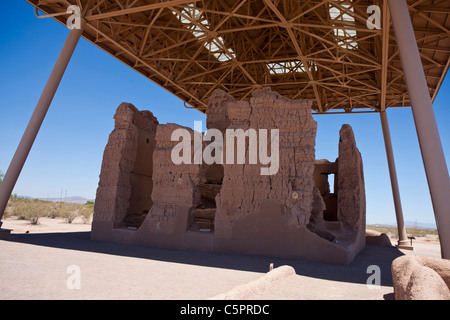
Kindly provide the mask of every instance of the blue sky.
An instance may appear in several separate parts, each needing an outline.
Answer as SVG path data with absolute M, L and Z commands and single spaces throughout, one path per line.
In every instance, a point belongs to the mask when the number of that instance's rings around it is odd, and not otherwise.
M 118 105 L 122 102 L 132 103 L 140 110 L 151 110 L 161 123 L 171 122 L 191 127 L 196 119 L 205 122 L 205 116 L 198 111 L 185 109 L 182 101 L 82 38 L 76 50 L 13 192 L 22 195 L 37 197 L 59 197 L 62 189 L 69 196 L 95 197 L 103 153 L 108 137 L 114 126 L 113 116 Z M 23 0 L 4 3 L 0 21 L 0 170 L 5 173 L 69 31 L 67 28 L 51 19 L 39 19 L 35 17 L 33 7 Z M 367 200 L 367 223 L 395 223 L 395 215 L 379 114 L 355 114 L 350 115 L 318 115 L 314 117 L 318 124 L 316 143 L 316 158 L 334 161 L 338 154 L 339 130 L 343 124 L 351 124 L 355 133 L 358 147 L 363 157 Z M 407 108 L 387 109 L 405 220 L 434 223 L 432 207 L 411 110 Z M 447 162 L 450 156 L 450 105 L 450 80 L 448 75 L 433 106 Z

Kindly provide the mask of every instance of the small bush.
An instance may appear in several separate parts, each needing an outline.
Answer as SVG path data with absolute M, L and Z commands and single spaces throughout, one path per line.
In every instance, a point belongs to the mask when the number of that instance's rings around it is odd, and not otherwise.
M 44 216 L 45 210 L 45 206 L 39 201 L 27 199 L 13 199 L 15 200 L 10 200 L 9 209 L 10 214 L 17 217 L 17 219 L 25 220 L 29 220 L 31 224 L 35 225 L 38 224 L 40 217 Z
M 75 218 L 79 216 L 79 211 L 76 204 L 63 203 L 61 208 L 60 211 L 60 217 L 65 219 L 68 224 L 72 223 Z
M 84 223 L 90 223 L 92 215 L 94 210 L 93 205 L 83 205 L 80 210 L 80 214 Z
M 93 202 L 87 204 L 57 203 L 33 199 L 35 200 L 16 198 L 11 198 L 8 203 L 5 213 L 9 216 L 14 216 L 18 219 L 24 220 L 28 220 L 33 224 L 39 224 L 39 217 L 58 218 L 63 218 L 68 223 L 72 223 L 77 217 L 81 216 L 84 223 L 90 223 L 94 208 Z
M 11 207 L 11 214 L 17 217 L 17 219 L 23 220 L 27 220 L 29 213 L 32 209 L 32 204 L 30 200 L 26 199 L 18 199 L 16 200 L 15 200 Z
M 49 203 L 47 207 L 46 217 L 53 219 L 54 219 L 60 216 L 60 212 L 62 205 L 62 203 Z
M 27 220 L 29 220 L 32 225 L 36 225 L 39 224 L 39 218 L 41 217 L 39 212 L 34 210 L 30 212 L 27 218 Z

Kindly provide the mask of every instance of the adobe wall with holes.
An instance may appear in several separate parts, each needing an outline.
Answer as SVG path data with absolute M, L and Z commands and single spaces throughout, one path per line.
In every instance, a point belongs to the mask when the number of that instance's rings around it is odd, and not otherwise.
M 155 138 L 158 121 L 150 111 L 139 111 L 132 105 L 128 103 L 122 103 L 117 109 L 115 116 L 115 127 L 109 137 L 104 153 L 94 209 L 93 226 L 93 238 L 110 239 L 113 228 L 121 228 L 127 226 L 139 226 L 152 206 L 151 194 L 153 187 L 153 163 L 152 159 L 155 146 Z
M 116 127 L 111 136 L 105 151 L 96 202 L 92 232 L 92 239 L 141 244 L 169 248 L 213 251 L 303 259 L 346 264 L 350 263 L 365 244 L 365 201 L 362 162 L 351 128 L 345 125 L 340 131 L 339 160 L 332 164 L 337 177 L 336 183 L 335 219 L 331 221 L 324 214 L 327 208 L 317 178 L 317 164 L 315 160 L 315 140 L 317 125 L 311 115 L 311 102 L 307 100 L 289 100 L 267 88 L 254 91 L 249 101 L 238 101 L 221 90 L 214 91 L 210 97 L 207 113 L 207 129 L 217 129 L 225 135 L 227 130 L 268 129 L 277 129 L 279 134 L 279 167 L 275 174 L 261 175 L 262 164 L 249 164 L 249 147 L 246 148 L 246 160 L 245 164 L 227 163 L 210 165 L 204 164 L 174 164 L 171 157 L 172 150 L 180 142 L 171 140 L 174 129 L 185 129 L 191 139 L 185 142 L 194 148 L 194 131 L 174 124 L 156 125 L 156 120 L 135 121 L 143 117 L 131 105 L 120 105 L 116 115 Z M 135 165 L 149 160 L 149 154 L 139 153 L 133 149 L 142 144 L 135 141 L 139 137 L 138 130 L 147 133 L 153 132 L 151 187 L 133 179 Z M 140 189 L 136 194 L 143 195 L 147 201 L 135 201 L 133 189 Z M 122 119 L 121 113 L 128 115 L 125 127 L 118 119 Z M 266 151 L 270 153 L 273 137 L 269 137 Z M 142 210 L 140 218 L 132 219 L 133 213 Z M 117 180 L 110 180 L 109 175 L 119 174 Z M 230 148 L 224 139 L 224 153 Z M 135 125 L 143 122 L 144 127 Z

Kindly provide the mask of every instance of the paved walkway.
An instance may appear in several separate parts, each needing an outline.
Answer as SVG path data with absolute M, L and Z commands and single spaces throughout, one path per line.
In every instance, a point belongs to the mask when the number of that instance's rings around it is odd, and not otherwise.
M 69 232 L 65 233 L 44 233 L 12 234 L 9 240 L 0 240 L 1 259 L 0 264 L 0 299 L 205 299 L 230 290 L 236 286 L 258 279 L 269 270 L 269 264 L 274 262 L 274 266 L 289 265 L 295 269 L 296 275 L 282 281 L 271 290 L 254 297 L 256 299 L 391 299 L 393 290 L 390 267 L 392 261 L 404 253 L 394 248 L 367 246 L 349 266 L 313 262 L 262 257 L 200 252 L 171 250 L 113 243 L 92 241 L 89 232 Z M 380 286 L 376 289 L 371 289 L 365 284 L 370 274 L 366 271 L 372 264 L 380 268 Z

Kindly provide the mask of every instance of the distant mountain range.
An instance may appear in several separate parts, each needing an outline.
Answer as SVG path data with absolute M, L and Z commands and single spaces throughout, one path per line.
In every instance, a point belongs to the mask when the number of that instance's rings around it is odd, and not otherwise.
M 406 220 L 405 222 L 405 226 L 411 228 L 418 228 L 433 229 L 437 229 L 436 224 L 434 223 L 430 223 L 415 221 L 410 221 Z
M 428 229 L 432 229 L 437 230 L 436 225 L 435 223 L 431 223 L 415 221 L 406 220 L 405 223 L 405 227 L 408 228 Z M 384 226 L 389 227 L 396 227 L 396 224 L 392 224 L 380 223 L 381 224 L 375 223 L 368 223 L 368 225 Z
M 70 196 L 72 197 L 52 198 L 36 198 L 40 200 L 46 201 L 57 202 L 73 203 L 80 204 L 84 204 L 88 201 L 90 201 L 94 202 L 96 200 L 94 199 L 89 199 L 79 196 Z M 35 198 L 27 196 L 17 196 L 18 198 L 29 199 L 37 199 Z

